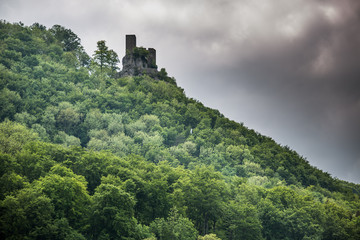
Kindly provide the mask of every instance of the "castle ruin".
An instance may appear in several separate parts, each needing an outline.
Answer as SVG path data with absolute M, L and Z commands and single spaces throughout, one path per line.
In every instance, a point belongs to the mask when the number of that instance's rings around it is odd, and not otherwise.
M 155 76 L 158 74 L 156 62 L 156 51 L 154 48 L 150 48 L 146 49 L 142 47 L 136 47 L 136 35 L 126 35 L 126 40 L 125 55 L 122 60 L 123 67 L 121 72 L 119 73 L 120 77 L 127 76 L 136 76 L 146 74 L 150 76 Z

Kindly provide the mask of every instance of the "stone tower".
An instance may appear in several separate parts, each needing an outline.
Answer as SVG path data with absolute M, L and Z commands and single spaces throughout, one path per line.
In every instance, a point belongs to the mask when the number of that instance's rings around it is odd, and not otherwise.
M 126 35 L 126 50 L 125 54 L 129 53 L 127 52 L 131 53 L 136 46 L 136 36 L 134 35 Z

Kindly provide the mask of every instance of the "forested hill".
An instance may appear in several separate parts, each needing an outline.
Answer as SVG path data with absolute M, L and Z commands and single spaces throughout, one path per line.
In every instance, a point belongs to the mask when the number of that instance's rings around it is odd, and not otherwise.
M 78 36 L 69 29 L 56 25 L 49 29 L 38 23 L 28 26 L 0 21 L 0 239 L 224 239 L 360 239 L 360 186 L 337 179 L 311 165 L 296 152 L 278 144 L 273 140 L 224 117 L 219 111 L 208 108 L 196 100 L 186 97 L 183 91 L 163 68 L 155 79 L 147 76 L 117 78 L 118 55 L 106 46 L 106 41 L 99 40 L 96 51 L 91 57 L 84 51 Z

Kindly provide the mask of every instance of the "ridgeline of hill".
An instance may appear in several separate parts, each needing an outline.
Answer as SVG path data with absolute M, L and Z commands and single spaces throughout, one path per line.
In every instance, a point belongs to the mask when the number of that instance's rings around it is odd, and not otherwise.
M 196 100 L 186 97 L 183 90 L 162 70 L 156 79 L 146 76 L 117 78 L 117 54 L 107 48 L 104 41 L 99 41 L 97 50 L 91 58 L 81 46 L 79 37 L 69 29 L 56 25 L 49 29 L 37 23 L 30 26 L 0 21 L 0 239 L 207 239 L 237 240 L 241 239 L 360 239 L 360 185 L 332 178 L 329 174 L 309 165 L 305 159 L 287 147 L 281 146 L 271 139 L 226 118 L 218 111 L 206 107 Z

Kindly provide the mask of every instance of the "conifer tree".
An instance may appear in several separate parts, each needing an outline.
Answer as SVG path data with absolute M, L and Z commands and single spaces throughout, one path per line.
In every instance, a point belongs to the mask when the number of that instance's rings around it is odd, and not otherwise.
M 100 70 L 102 74 L 104 68 L 109 68 L 111 72 L 112 73 L 116 72 L 117 66 L 118 62 L 119 64 L 119 59 L 117 53 L 111 49 L 110 49 L 106 46 L 106 42 L 105 40 L 101 40 L 97 42 L 97 50 L 95 50 L 94 57 L 95 62 L 100 66 Z

